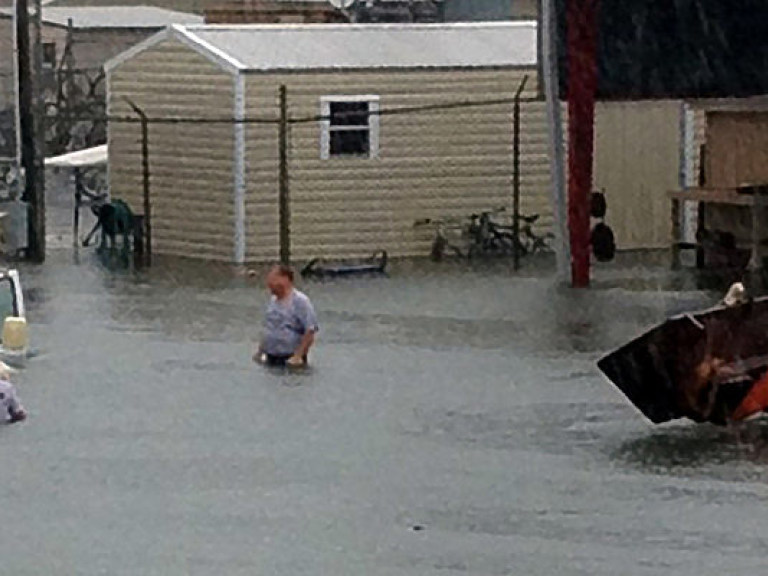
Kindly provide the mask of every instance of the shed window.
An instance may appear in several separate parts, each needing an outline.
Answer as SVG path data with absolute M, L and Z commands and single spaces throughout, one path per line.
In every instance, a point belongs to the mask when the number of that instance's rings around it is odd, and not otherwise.
M 333 96 L 321 98 L 321 158 L 326 159 L 333 157 L 355 157 L 372 158 L 378 156 L 379 138 L 379 98 L 375 96 Z

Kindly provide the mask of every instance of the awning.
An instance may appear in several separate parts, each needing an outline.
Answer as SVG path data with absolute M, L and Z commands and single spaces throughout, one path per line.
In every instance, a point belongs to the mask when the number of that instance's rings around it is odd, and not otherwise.
M 107 164 L 107 144 L 91 148 L 73 152 L 45 159 L 45 167 L 66 168 L 73 168 L 92 167 Z

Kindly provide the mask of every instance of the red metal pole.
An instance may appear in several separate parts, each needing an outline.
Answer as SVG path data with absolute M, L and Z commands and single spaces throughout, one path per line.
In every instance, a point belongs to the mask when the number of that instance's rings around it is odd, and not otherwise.
M 577 288 L 590 286 L 590 214 L 589 205 L 593 172 L 595 100 L 597 85 L 597 0 L 566 0 L 568 60 L 568 216 L 571 248 L 572 286 Z

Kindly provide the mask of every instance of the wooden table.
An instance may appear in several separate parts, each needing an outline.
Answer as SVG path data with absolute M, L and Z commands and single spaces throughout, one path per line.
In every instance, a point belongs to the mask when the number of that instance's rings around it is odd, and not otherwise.
M 680 263 L 680 249 L 698 246 L 685 243 L 681 237 L 681 231 L 680 220 L 682 203 L 686 201 L 698 202 L 701 206 L 709 204 L 748 207 L 751 211 L 751 225 L 752 223 L 749 270 L 759 270 L 763 266 L 761 229 L 762 231 L 765 211 L 768 206 L 768 187 L 763 185 L 738 188 L 693 188 L 671 191 L 668 194 L 672 203 L 673 261 L 677 267 Z M 703 226 L 703 211 L 700 210 L 698 226 Z

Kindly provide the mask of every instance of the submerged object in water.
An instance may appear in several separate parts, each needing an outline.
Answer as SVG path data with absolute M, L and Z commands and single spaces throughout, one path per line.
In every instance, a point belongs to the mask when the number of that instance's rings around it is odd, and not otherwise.
M 730 421 L 740 420 L 768 409 L 768 298 L 749 300 L 740 295 L 729 306 L 720 306 L 707 310 L 673 317 L 598 361 L 598 367 L 619 390 L 654 424 L 681 418 L 723 425 Z
M 376 253 L 369 259 L 365 261 L 356 263 L 330 263 L 318 258 L 311 260 L 301 271 L 302 276 L 329 277 L 377 273 L 382 274 L 385 272 L 388 261 L 388 255 L 386 251 L 381 251 Z

